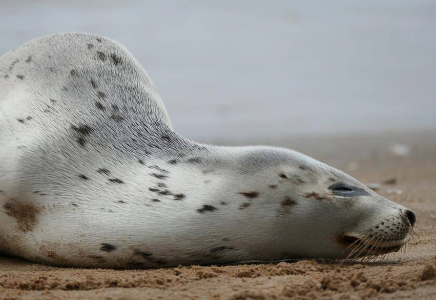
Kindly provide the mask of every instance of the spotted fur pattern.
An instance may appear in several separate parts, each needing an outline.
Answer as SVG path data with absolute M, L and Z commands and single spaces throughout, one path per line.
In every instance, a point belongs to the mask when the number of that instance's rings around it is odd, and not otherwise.
M 0 56 L 0 251 L 31 260 L 61 266 L 129 268 L 159 267 L 198 263 L 210 264 L 254 260 L 265 261 L 296 257 L 344 257 L 350 253 L 336 238 L 346 233 L 359 236 L 371 229 L 392 232 L 391 239 L 405 240 L 411 226 L 404 218 L 404 208 L 379 196 L 348 175 L 292 150 L 270 147 L 226 147 L 203 145 L 185 139 L 174 132 L 165 108 L 150 78 L 126 49 L 114 41 L 89 34 L 60 34 L 31 41 Z M 367 191 L 370 197 L 336 197 L 326 188 L 335 182 L 345 182 Z M 382 224 L 394 225 L 389 231 Z

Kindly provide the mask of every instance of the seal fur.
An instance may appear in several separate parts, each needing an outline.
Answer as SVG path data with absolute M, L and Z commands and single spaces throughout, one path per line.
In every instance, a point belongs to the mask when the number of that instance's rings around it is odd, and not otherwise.
M 154 85 L 144 70 L 124 47 L 114 41 L 94 35 L 70 33 L 44 37 L 31 41 L 0 57 L 0 251 L 30 260 L 59 266 L 129 268 L 142 268 L 196 264 L 219 264 L 251 260 L 266 261 L 303 257 L 340 258 L 382 254 L 397 250 L 406 243 L 415 221 L 413 212 L 378 195 L 352 177 L 327 165 L 292 150 L 267 146 L 227 147 L 200 144 L 181 137 L 174 131 L 163 103 Z

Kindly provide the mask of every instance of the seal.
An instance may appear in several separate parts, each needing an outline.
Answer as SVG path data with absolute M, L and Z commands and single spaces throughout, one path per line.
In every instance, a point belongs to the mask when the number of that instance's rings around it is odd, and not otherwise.
M 413 212 L 380 196 L 352 177 L 323 163 L 289 149 L 262 146 L 232 147 L 205 145 L 183 138 L 174 131 L 164 105 L 154 85 L 144 70 L 125 48 L 112 40 L 88 34 L 68 33 L 39 38 L 6 53 L 0 59 L 0 252 L 38 262 L 59 266 L 121 268 L 148 268 L 195 264 L 222 264 L 252 260 L 271 261 L 292 258 L 341 258 L 379 255 L 398 250 L 407 242 L 416 219 Z

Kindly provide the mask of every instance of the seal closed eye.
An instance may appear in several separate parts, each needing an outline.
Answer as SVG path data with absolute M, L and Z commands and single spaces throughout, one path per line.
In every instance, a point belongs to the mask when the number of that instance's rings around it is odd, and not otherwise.
M 334 195 L 339 196 L 346 197 L 365 196 L 369 196 L 370 194 L 366 191 L 364 189 L 349 185 L 347 183 L 343 182 L 338 182 L 329 186 L 328 189 L 332 191 Z
M 290 149 L 264 146 L 229 147 L 201 144 L 183 137 L 174 131 L 164 105 L 153 83 L 141 66 L 125 48 L 112 40 L 88 34 L 69 33 L 35 39 L 0 57 L 0 252 L 51 265 L 75 267 L 150 268 L 197 264 L 221 264 L 248 261 L 274 261 L 291 258 L 340 258 L 384 254 L 397 250 L 406 244 L 416 219 L 411 211 L 371 191 L 352 177 L 321 162 Z M 328 201 L 336 197 L 338 201 Z

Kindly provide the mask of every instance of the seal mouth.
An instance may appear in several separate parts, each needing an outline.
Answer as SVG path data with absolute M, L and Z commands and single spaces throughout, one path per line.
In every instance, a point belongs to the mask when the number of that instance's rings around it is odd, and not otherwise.
M 387 239 L 383 237 L 372 236 L 363 238 L 358 237 L 344 234 L 340 236 L 337 240 L 337 242 L 351 251 L 347 258 L 351 258 L 369 256 L 374 256 L 386 254 L 399 251 L 407 242 L 408 238 L 406 237 L 402 239 Z

